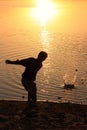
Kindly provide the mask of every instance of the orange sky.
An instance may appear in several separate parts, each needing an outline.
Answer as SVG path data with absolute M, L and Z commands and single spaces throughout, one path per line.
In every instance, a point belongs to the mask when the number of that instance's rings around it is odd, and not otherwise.
M 36 0 L 0 0 L 0 6 L 35 6 L 35 4 Z M 64 3 L 65 1 L 65 3 L 78 2 L 79 5 L 81 2 L 87 2 L 86 0 L 50 0 L 54 2 L 59 2 Z
M 78 30 L 82 31 L 86 31 L 87 33 L 87 0 L 58 0 L 60 1 L 56 0 L 51 0 L 54 1 L 56 3 L 58 4 L 56 5 L 61 5 L 57 8 L 60 8 L 61 12 L 60 16 L 58 16 L 56 20 L 56 18 L 52 19 L 54 20 L 52 25 L 51 26 L 52 21 L 50 24 L 50 21 L 48 25 L 55 30 L 57 27 L 60 31 L 61 29 L 63 30 L 67 30 L 65 31 L 71 30 L 69 31 L 75 30 L 80 31 Z M 0 6 L 15 7 L 31 7 L 35 6 L 35 1 L 37 0 L 0 0 Z M 4 10 L 5 12 L 5 9 Z
M 34 1 L 36 0 L 0 0 L 0 6 L 15 6 L 13 7 L 18 6 L 27 6 L 25 7 L 30 6 L 28 7 L 33 6 L 34 6 Z

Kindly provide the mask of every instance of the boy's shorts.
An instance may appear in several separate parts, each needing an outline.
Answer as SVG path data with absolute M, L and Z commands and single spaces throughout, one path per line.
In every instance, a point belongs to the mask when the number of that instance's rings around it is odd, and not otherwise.
M 36 83 L 34 81 L 30 81 L 24 78 L 21 79 L 23 80 L 21 80 L 24 87 L 27 91 L 31 93 L 31 94 L 36 93 L 37 89 L 36 91 Z

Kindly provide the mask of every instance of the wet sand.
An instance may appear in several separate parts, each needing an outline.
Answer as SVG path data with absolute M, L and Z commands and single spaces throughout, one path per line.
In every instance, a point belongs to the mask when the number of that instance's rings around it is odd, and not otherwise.
M 35 104 L 37 105 L 31 105 L 27 106 L 27 102 L 25 101 L 12 101 L 0 100 L 0 130 L 87 130 L 87 105 L 78 104 L 68 103 L 62 103 L 44 102 L 39 101 Z

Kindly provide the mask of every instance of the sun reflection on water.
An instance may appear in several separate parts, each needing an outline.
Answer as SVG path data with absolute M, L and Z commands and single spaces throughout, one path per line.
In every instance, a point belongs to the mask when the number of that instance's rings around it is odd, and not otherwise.
M 56 13 L 60 13 L 59 12 L 56 8 L 56 5 L 49 0 L 37 0 L 36 3 L 36 7 L 32 9 L 32 13 L 31 11 L 33 17 L 38 21 L 36 22 L 39 22 L 41 26 L 45 26 L 48 21 L 55 16 Z
M 50 35 L 48 31 L 47 30 L 43 30 L 41 33 L 41 43 L 44 45 L 49 46 L 50 40 Z

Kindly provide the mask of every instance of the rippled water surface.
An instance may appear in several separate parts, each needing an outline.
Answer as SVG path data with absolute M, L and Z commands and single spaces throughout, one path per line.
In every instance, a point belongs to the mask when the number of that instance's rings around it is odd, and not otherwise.
M 16 21 L 20 19 L 15 18 L 14 20 L 9 18 L 11 14 L 5 12 L 5 14 L 1 16 L 1 25 L 3 26 L 3 30 L 0 30 L 0 99 L 12 99 L 23 100 L 27 100 L 27 93 L 24 89 L 21 83 L 21 75 L 24 70 L 24 66 L 10 65 L 5 64 L 5 60 L 8 59 L 13 60 L 26 58 L 31 56 L 36 57 L 38 53 L 42 50 L 46 51 L 48 54 L 48 58 L 44 61 L 43 66 L 43 68 L 38 72 L 37 76 L 37 80 L 36 80 L 38 92 L 37 91 L 38 100 L 58 101 L 69 101 L 79 103 L 86 103 L 87 105 L 87 38 L 85 33 L 61 33 L 56 30 L 54 31 L 44 28 L 38 29 L 34 27 L 34 25 L 30 24 L 33 22 L 30 20 L 25 23 L 29 22 L 28 28 L 24 23 L 24 27 L 23 25 L 23 21 L 19 22 Z M 74 84 L 76 88 L 71 90 L 67 90 L 63 88 L 64 82 L 69 83 L 69 84 L 74 83 Z M 9 27 L 8 24 L 12 24 Z M 14 14 L 15 16 L 15 12 L 13 12 Z M 7 18 L 8 20 L 6 23 Z

